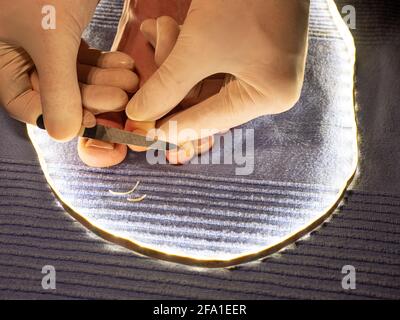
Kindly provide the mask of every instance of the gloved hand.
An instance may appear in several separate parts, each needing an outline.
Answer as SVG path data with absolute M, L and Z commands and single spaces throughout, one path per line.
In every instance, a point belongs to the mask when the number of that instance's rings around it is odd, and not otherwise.
M 151 66 L 152 62 L 159 66 L 168 56 L 178 37 L 180 28 L 177 22 L 171 17 L 164 16 L 157 19 L 146 19 L 140 26 L 134 35 L 133 40 L 137 41 L 139 36 L 143 34 L 144 38 L 153 46 L 154 51 L 151 55 L 145 56 L 141 56 L 141 60 L 137 62 L 141 69 L 136 71 L 151 73 L 151 69 L 143 69 L 143 66 Z M 120 163 L 125 159 L 127 152 L 127 146 L 123 145 L 103 142 L 85 138 L 80 138 L 78 145 L 78 153 L 82 161 L 89 166 L 94 167 L 108 167 L 116 165 Z M 125 126 L 125 130 L 145 135 L 151 130 L 156 128 L 156 122 L 140 122 L 129 120 L 125 123 L 125 119 L 122 114 L 116 113 L 107 113 L 97 116 L 97 123 L 104 125 L 121 129 Z M 167 152 L 166 156 L 170 163 L 175 164 L 182 164 L 190 161 L 193 157 L 208 151 L 212 146 L 214 141 L 212 137 L 183 144 L 178 152 Z M 211 88 L 217 93 L 223 82 L 212 80 L 205 81 L 196 93 L 196 97 L 189 96 L 185 101 L 190 105 L 209 97 Z M 147 42 L 142 42 L 142 45 L 137 47 L 136 56 L 143 53 L 147 46 Z M 139 152 L 145 151 L 148 149 L 137 146 L 128 146 L 134 151 Z
M 148 19 L 143 22 L 140 29 L 147 41 L 151 44 L 154 49 L 154 59 L 157 66 L 161 66 L 171 52 L 177 40 L 180 33 L 180 27 L 176 20 L 168 16 L 163 16 L 156 19 Z M 167 122 L 169 118 L 172 118 L 174 113 L 181 111 L 205 100 L 220 90 L 223 84 L 223 79 L 215 77 L 212 79 L 205 79 L 190 92 L 183 100 L 178 107 L 173 110 L 173 114 L 166 117 L 156 122 L 139 122 L 128 119 L 126 127 L 127 130 L 131 130 L 138 127 L 142 134 L 145 134 L 156 125 L 157 129 L 161 124 Z M 170 151 L 166 152 L 166 157 L 170 164 L 184 164 L 189 162 L 192 158 L 207 152 L 214 146 L 214 137 L 210 136 L 200 139 L 181 143 L 178 150 Z M 135 151 L 141 151 L 133 146 L 130 148 Z M 155 134 L 160 133 L 156 130 Z
M 229 74 L 221 91 L 206 100 L 189 108 L 174 114 L 161 123 L 160 129 L 166 134 L 169 141 L 178 144 L 210 136 L 226 129 L 240 125 L 262 115 L 280 113 L 290 109 L 298 100 L 303 82 L 307 44 L 309 0 L 233 0 L 229 1 L 219 0 L 208 1 L 193 0 L 179 37 L 171 53 L 159 69 L 134 96 L 127 107 L 127 114 L 130 119 L 137 121 L 155 121 L 165 116 L 178 105 L 199 82 L 215 74 Z M 177 121 L 178 133 L 169 132 L 168 121 Z M 178 134 L 185 129 L 186 135 Z
M 120 53 L 103 53 L 88 48 L 81 40 L 81 35 L 91 19 L 99 0 L 69 0 L 50 0 L 45 3 L 55 7 L 56 28 L 47 30 L 42 27 L 43 16 L 42 12 L 43 2 L 27 0 L 0 1 L 0 102 L 12 117 L 27 123 L 35 124 L 39 115 L 43 114 L 47 131 L 55 139 L 65 141 L 75 137 L 79 131 L 82 123 L 83 106 L 93 113 L 99 113 L 109 111 L 120 111 L 129 99 L 124 90 L 132 92 L 136 89 L 138 82 L 137 76 L 130 71 L 133 67 L 133 60 L 127 55 Z M 88 125 L 96 120 L 90 112 L 85 112 Z

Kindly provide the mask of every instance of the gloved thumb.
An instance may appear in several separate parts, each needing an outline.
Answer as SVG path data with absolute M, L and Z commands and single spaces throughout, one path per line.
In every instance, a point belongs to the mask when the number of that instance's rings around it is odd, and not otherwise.
M 75 137 L 78 133 L 80 129 L 82 121 L 82 104 L 76 66 L 79 47 L 79 41 L 73 41 L 69 38 L 63 39 L 61 37 L 56 39 L 51 38 L 42 45 L 29 52 L 33 60 L 37 70 L 39 78 L 44 122 L 46 128 L 50 136 L 59 141 L 66 141 Z
M 126 110 L 127 116 L 131 119 L 137 121 L 154 121 L 159 119 L 166 115 L 180 103 L 197 83 L 206 78 L 211 74 L 207 67 L 197 59 L 198 53 L 192 46 L 186 43 L 188 37 L 183 37 L 179 36 L 177 41 L 169 56 L 160 67 L 153 75 L 135 95 L 129 103 Z M 156 60 L 163 60 L 161 57 L 165 56 L 165 50 L 169 51 L 168 45 L 165 48 L 157 43 L 156 47 L 164 49 L 156 51 Z M 158 34 L 157 42 L 163 42 L 162 33 Z M 157 23 L 166 23 L 162 20 Z M 172 32 L 166 32 L 167 35 Z M 170 29 L 174 26 L 171 24 Z

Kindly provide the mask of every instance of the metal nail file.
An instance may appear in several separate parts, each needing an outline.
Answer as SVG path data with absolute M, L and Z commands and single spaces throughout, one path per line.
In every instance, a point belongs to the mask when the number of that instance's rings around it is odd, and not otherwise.
M 174 150 L 178 148 L 176 145 L 163 141 L 155 139 L 155 140 L 150 139 L 147 137 L 123 130 L 118 129 L 104 126 L 100 125 L 96 125 L 95 127 L 91 128 L 83 128 L 78 136 L 108 142 L 128 145 L 132 145 L 149 148 L 148 149 L 165 151 Z M 43 118 L 43 116 L 40 116 L 37 121 L 37 126 L 41 129 L 45 129 Z

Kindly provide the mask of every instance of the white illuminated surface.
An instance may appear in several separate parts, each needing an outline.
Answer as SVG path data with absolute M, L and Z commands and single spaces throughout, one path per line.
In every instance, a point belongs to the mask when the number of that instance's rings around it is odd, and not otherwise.
M 264 251 L 298 234 L 330 211 L 342 195 L 356 170 L 358 152 L 353 93 L 353 76 L 355 49 L 351 35 L 331 0 L 313 0 L 312 5 L 310 32 L 310 46 L 305 87 L 301 100 L 295 108 L 286 114 L 256 120 L 250 126 L 256 129 L 256 169 L 254 175 L 247 177 L 237 177 L 232 174 L 234 167 L 204 166 L 192 166 L 180 167 L 147 165 L 143 154 L 131 154 L 123 165 L 109 169 L 90 169 L 81 163 L 76 153 L 76 141 L 65 144 L 55 143 L 41 130 L 28 126 L 28 132 L 38 154 L 43 170 L 50 185 L 66 205 L 97 229 L 125 240 L 132 244 L 166 254 L 198 260 L 228 261 Z M 108 190 L 130 190 L 138 180 L 142 181 L 137 192 L 149 195 L 141 203 L 128 203 L 125 198 L 110 194 Z M 323 29 L 313 21 L 322 14 L 326 16 L 324 25 L 331 25 L 331 29 Z M 163 259 L 175 260 L 164 255 Z

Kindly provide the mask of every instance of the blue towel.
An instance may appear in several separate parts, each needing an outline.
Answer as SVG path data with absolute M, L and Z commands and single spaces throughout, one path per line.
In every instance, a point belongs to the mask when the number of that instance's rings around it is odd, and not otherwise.
M 306 240 L 298 242 L 295 247 L 265 261 L 243 266 L 234 270 L 203 271 L 132 255 L 129 251 L 106 243 L 84 229 L 62 210 L 48 189 L 22 125 L 12 122 L 2 113 L 0 117 L 0 159 L 0 297 L 7 298 L 209 298 L 255 299 L 276 298 L 399 298 L 400 255 L 399 248 L 400 203 L 398 162 L 399 154 L 398 137 L 400 132 L 396 122 L 399 118 L 398 112 L 399 92 L 393 88 L 400 66 L 397 57 L 397 41 L 388 30 L 398 29 L 399 5 L 385 6 L 385 1 L 347 1 L 356 3 L 360 26 L 355 33 L 358 46 L 357 96 L 360 111 L 358 119 L 361 136 L 361 164 L 357 180 L 346 196 L 346 201 L 332 220 Z M 357 271 L 357 291 L 344 291 L 341 286 L 341 268 L 346 264 L 354 265 Z M 57 290 L 47 292 L 41 288 L 41 270 L 44 265 L 55 265 L 57 272 Z M 368 10 L 372 3 L 380 9 L 369 15 Z M 378 34 L 369 32 L 372 24 L 377 25 Z M 106 9 L 114 1 L 103 4 Z M 102 31 L 110 26 L 98 26 Z M 386 25 L 381 31 L 379 25 Z

